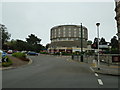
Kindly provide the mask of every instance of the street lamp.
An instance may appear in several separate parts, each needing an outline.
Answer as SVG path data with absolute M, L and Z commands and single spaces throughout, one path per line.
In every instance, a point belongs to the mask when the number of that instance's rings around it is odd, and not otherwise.
M 97 64 L 98 70 L 100 70 L 100 66 L 99 53 L 99 27 L 100 23 L 96 23 L 97 29 L 98 42 L 98 66 Z

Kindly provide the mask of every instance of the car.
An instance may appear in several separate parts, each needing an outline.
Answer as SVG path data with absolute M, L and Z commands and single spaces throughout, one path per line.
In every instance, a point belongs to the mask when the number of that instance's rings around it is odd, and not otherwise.
M 5 57 L 7 55 L 6 52 L 5 52 L 1 50 L 0 51 L 0 55 L 1 53 L 2 57 Z
M 21 53 L 25 53 L 26 55 L 27 51 L 21 51 Z
M 2 58 L 3 58 L 7 55 L 6 52 L 5 52 L 1 50 L 0 51 L 0 62 L 2 62 Z
M 30 52 L 27 53 L 27 55 L 34 55 L 38 56 L 38 53 L 30 51 Z
M 12 54 L 13 52 L 13 50 L 8 50 L 7 52 L 8 54 Z

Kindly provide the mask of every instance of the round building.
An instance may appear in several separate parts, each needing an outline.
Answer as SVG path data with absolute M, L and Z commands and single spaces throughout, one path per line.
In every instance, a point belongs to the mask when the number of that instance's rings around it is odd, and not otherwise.
M 52 28 L 51 27 L 51 32 L 49 33 L 51 33 L 50 37 L 51 41 L 51 43 L 49 47 L 49 52 L 72 52 L 79 51 L 81 50 L 80 46 L 81 48 L 81 25 L 59 25 L 61 26 L 56 26 Z M 86 27 L 82 26 L 82 31 L 83 41 L 82 39 L 83 43 L 82 41 L 83 45 L 83 49 L 84 51 L 86 47 L 87 49 L 87 47 L 88 31 Z

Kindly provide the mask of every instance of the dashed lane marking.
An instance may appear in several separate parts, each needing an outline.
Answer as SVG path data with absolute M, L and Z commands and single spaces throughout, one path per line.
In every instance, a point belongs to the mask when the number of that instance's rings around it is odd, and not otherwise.
M 98 77 L 98 74 L 96 72 L 95 75 L 96 76 Z
M 98 83 L 101 85 L 103 85 L 103 83 L 101 79 L 98 79 Z
M 103 83 L 101 79 L 98 79 L 98 83 L 101 85 L 103 85 Z M 93 68 L 91 66 L 90 69 L 94 72 Z M 98 74 L 96 72 L 95 75 L 96 76 L 98 77 Z

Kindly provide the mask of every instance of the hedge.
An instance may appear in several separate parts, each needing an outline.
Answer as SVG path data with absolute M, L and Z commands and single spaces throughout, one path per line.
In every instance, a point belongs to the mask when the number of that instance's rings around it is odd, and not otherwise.
M 26 58 L 26 54 L 25 53 L 17 52 L 18 53 L 13 53 L 12 56 L 19 58 Z

